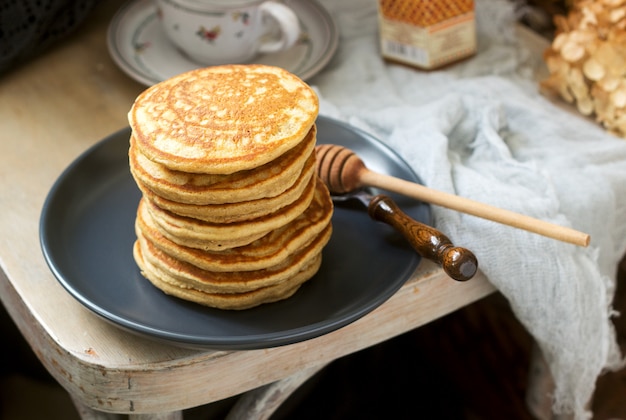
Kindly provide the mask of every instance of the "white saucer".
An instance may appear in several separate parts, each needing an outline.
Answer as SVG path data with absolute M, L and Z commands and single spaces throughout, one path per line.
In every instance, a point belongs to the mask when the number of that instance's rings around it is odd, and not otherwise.
M 157 10 L 153 0 L 132 0 L 124 5 L 114 16 L 108 28 L 107 41 L 109 51 L 116 64 L 132 78 L 148 86 L 152 85 L 173 76 L 202 66 L 188 58 L 172 45 L 162 32 L 157 15 Z M 315 0 L 292 0 L 287 2 L 299 16 L 303 32 L 301 38 L 294 47 L 279 53 L 258 56 L 253 62 L 282 67 L 305 80 L 316 74 L 330 61 L 338 46 L 339 36 L 337 28 L 331 16 L 325 8 Z

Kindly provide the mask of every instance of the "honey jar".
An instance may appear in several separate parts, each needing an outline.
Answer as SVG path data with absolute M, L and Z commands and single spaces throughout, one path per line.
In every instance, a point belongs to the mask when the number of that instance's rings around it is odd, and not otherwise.
M 434 69 L 470 56 L 476 52 L 476 38 L 474 0 L 378 0 L 379 30 L 381 54 L 385 59 L 406 64 L 427 70 Z

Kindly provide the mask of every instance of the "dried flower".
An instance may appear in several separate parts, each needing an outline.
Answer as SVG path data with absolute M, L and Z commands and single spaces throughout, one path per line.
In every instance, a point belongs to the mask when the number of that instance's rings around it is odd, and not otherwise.
M 592 116 L 608 130 L 622 137 L 626 137 L 626 0 L 580 0 L 573 4 L 567 16 L 555 16 L 556 35 L 550 47 L 544 51 L 544 57 L 550 76 L 540 84 L 544 92 L 556 94 L 569 103 L 575 104 L 579 112 L 584 115 Z

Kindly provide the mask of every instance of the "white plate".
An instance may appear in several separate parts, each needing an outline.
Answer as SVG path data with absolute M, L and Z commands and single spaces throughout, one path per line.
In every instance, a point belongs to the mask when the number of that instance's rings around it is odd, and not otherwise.
M 156 7 L 153 0 L 132 0 L 123 6 L 113 18 L 108 28 L 107 41 L 109 51 L 116 64 L 132 78 L 149 86 L 176 75 L 202 66 L 189 59 L 170 43 L 161 30 Z M 306 80 L 319 72 L 329 61 L 337 49 L 339 37 L 337 27 L 327 10 L 315 0 L 291 0 L 286 2 L 299 16 L 303 34 L 295 46 L 286 51 L 269 55 L 258 56 L 253 62 L 281 67 Z

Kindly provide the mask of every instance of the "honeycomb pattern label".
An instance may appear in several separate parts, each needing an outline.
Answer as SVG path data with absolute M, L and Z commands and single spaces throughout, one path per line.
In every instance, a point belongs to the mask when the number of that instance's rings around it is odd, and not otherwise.
M 383 17 L 390 20 L 407 23 L 412 25 L 424 27 L 430 26 L 467 13 L 474 11 L 474 0 L 380 0 L 379 5 L 379 10 Z

